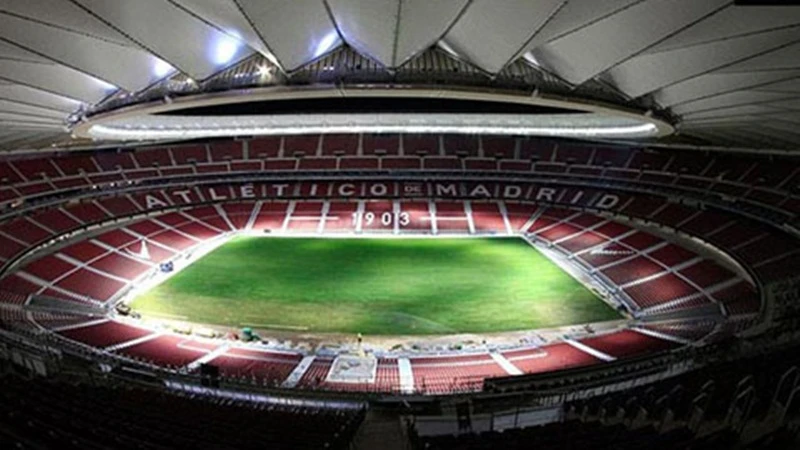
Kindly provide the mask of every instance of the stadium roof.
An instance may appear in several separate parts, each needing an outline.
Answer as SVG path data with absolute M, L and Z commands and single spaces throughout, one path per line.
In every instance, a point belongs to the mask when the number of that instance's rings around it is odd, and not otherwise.
M 165 0 L 0 0 L 0 149 L 39 148 L 68 138 L 67 118 L 120 98 L 132 97 L 177 79 L 221 89 L 209 82 L 225 75 L 231 88 L 231 68 L 251 67 L 263 77 L 266 66 L 276 78 L 287 80 L 328 55 L 346 49 L 370 61 L 387 73 L 394 73 L 432 50 L 444 53 L 490 80 L 519 64 L 537 72 L 540 82 L 532 83 L 536 94 L 570 91 L 572 97 L 610 98 L 614 104 L 655 111 L 677 127 L 680 135 L 715 145 L 779 149 L 796 148 L 800 138 L 800 7 L 737 7 L 729 0 Z

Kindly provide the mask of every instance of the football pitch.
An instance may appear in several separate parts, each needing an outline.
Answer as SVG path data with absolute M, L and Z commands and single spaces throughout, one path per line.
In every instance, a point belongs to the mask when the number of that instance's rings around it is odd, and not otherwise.
M 146 315 L 180 317 L 191 322 L 242 327 L 265 328 L 311 332 L 360 333 L 375 335 L 482 333 L 530 329 L 618 319 L 619 315 L 589 290 L 524 241 L 517 238 L 285 238 L 240 236 L 231 240 L 133 301 L 132 308 Z

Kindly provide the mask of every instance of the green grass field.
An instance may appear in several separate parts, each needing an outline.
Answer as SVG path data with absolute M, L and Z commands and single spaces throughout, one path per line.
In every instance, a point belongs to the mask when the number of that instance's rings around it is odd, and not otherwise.
M 363 333 L 377 335 L 440 334 L 521 330 L 617 319 L 619 315 L 582 285 L 525 242 L 518 238 L 450 239 L 334 239 L 237 237 L 136 299 L 131 306 L 144 314 L 182 316 L 191 322 L 260 328 L 287 328 L 315 332 Z

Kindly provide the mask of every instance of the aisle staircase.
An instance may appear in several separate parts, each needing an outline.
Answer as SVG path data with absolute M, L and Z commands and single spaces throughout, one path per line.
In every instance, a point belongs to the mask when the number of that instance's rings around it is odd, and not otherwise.
M 391 412 L 385 413 L 373 410 L 369 410 L 365 419 L 362 423 L 353 441 L 352 447 L 356 450 L 370 450 L 374 449 L 389 450 L 409 450 L 411 446 L 407 435 L 406 430 L 396 412 Z

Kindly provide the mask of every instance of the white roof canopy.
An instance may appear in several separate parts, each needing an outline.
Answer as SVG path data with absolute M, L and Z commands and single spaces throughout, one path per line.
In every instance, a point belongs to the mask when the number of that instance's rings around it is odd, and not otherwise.
M 0 148 L 26 148 L 64 131 L 64 121 L 70 113 L 99 102 L 117 91 L 138 92 L 178 72 L 194 80 L 204 80 L 256 54 L 266 57 L 286 75 L 345 44 L 390 71 L 437 45 L 455 53 L 458 58 L 492 76 L 524 56 L 545 72 L 576 87 L 598 81 L 633 102 L 646 99 L 674 114 L 681 132 L 722 144 L 759 142 L 773 135 L 772 144 L 798 147 L 800 133 L 793 130 L 800 120 L 800 7 L 738 7 L 728 0 L 190 0 L 0 0 L 0 122 L 3 128 Z

